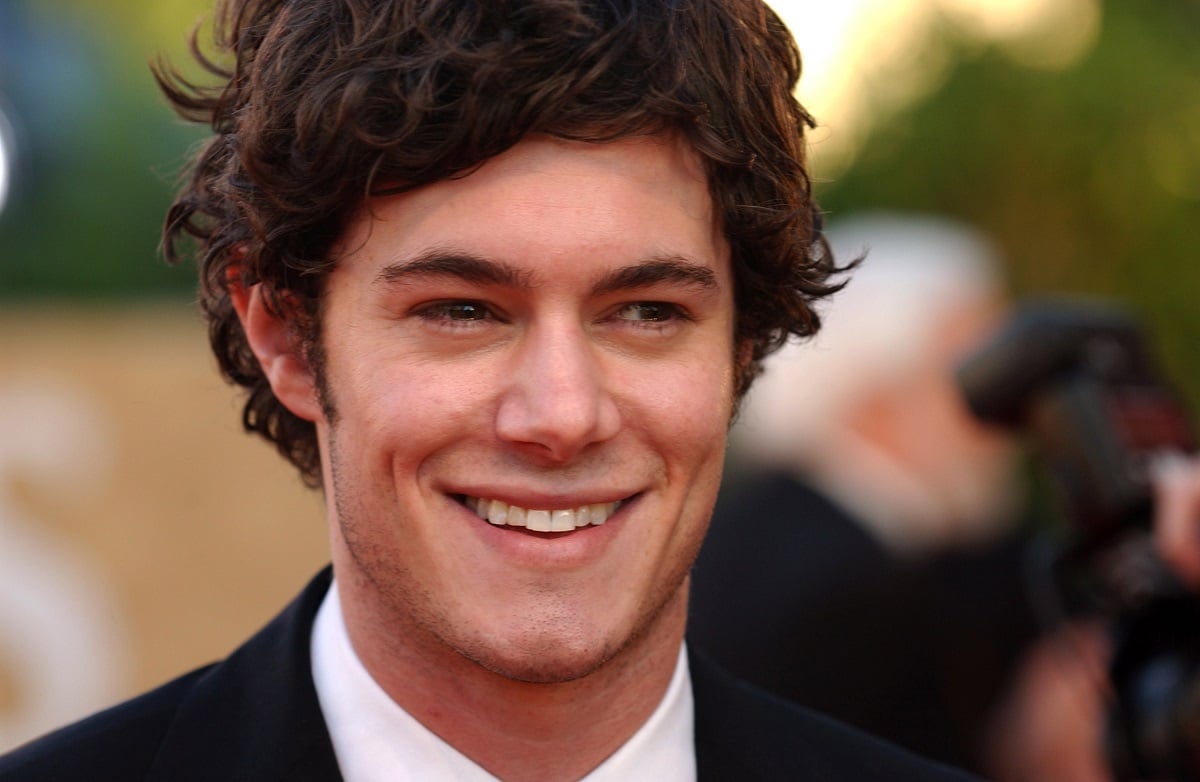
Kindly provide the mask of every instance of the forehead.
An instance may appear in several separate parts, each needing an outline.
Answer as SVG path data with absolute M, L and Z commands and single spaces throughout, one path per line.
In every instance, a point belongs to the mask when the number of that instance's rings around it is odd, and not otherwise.
M 581 262 L 593 253 L 618 258 L 630 255 L 682 255 L 715 265 L 726 255 L 724 239 L 717 223 L 705 172 L 696 154 L 681 140 L 664 136 L 642 137 L 603 143 L 590 143 L 535 136 L 524 140 L 463 177 L 438 182 L 403 194 L 370 199 L 346 232 L 340 247 L 354 255 L 360 250 L 387 264 L 430 249 L 465 250 L 508 262 L 565 257 Z

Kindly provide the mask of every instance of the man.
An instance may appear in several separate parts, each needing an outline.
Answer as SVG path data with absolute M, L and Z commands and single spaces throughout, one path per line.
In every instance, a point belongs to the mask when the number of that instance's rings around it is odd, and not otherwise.
M 225 82 L 211 91 L 159 72 L 176 108 L 216 129 L 168 217 L 165 246 L 174 258 L 184 237 L 196 239 L 212 343 L 227 376 L 248 390 L 244 424 L 272 441 L 326 497 L 333 564 L 278 619 L 227 659 L 0 759 L 0 779 L 502 779 L 509 780 L 745 779 L 952 780 L 962 776 L 772 699 L 728 678 L 683 647 L 689 575 L 719 484 L 727 425 L 764 356 L 790 334 L 806 336 L 818 325 L 809 304 L 836 287 L 835 266 L 819 237 L 802 153 L 809 119 L 792 97 L 800 60 L 782 23 L 758 0 L 464 2 L 353 0 L 225 0 L 218 8 L 217 40 L 233 63 L 205 60 Z

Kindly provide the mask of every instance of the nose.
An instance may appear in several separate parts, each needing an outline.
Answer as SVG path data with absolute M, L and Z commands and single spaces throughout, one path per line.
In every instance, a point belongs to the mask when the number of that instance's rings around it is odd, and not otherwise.
M 612 438 L 620 429 L 620 411 L 608 387 L 611 382 L 583 328 L 573 323 L 557 326 L 533 327 L 517 346 L 510 377 L 502 381 L 506 386 L 497 412 L 496 429 L 500 438 L 521 447 L 535 457 L 556 463 L 568 462 L 591 445 Z

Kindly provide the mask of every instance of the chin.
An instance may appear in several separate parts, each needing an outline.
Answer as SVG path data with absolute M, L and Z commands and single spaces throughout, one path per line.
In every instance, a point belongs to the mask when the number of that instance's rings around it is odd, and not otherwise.
M 552 640 L 539 645 L 534 649 L 526 648 L 520 652 L 507 653 L 497 650 L 486 650 L 476 654 L 466 653 L 467 657 L 490 672 L 514 681 L 538 684 L 558 684 L 580 680 L 595 672 L 606 664 L 613 657 L 612 653 L 604 649 L 584 648 L 573 651 L 564 647 L 562 643 Z
M 670 600 L 630 624 L 621 623 L 605 627 L 574 622 L 559 623 L 551 619 L 543 625 L 530 624 L 524 633 L 480 637 L 475 647 L 460 649 L 462 654 L 487 670 L 514 681 L 543 684 L 565 683 L 583 679 L 599 671 L 639 657 L 648 643 L 653 648 L 656 639 L 669 638 L 671 659 L 678 651 L 671 612 L 663 612 L 667 606 L 686 606 L 685 600 Z M 682 636 L 682 618 L 678 635 Z

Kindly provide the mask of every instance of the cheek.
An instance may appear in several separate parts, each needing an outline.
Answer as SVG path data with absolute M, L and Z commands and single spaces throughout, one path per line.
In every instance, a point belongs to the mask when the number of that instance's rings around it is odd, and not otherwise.
M 425 428 L 435 428 L 473 415 L 478 416 L 485 405 L 490 385 L 485 372 L 472 370 L 467 362 L 449 365 L 418 361 L 411 356 L 377 354 L 367 356 L 348 376 L 352 394 L 352 405 L 370 416 L 374 425 Z
M 487 407 L 485 393 L 488 384 L 478 377 L 436 371 L 404 360 L 379 358 L 358 365 L 357 372 L 342 374 L 343 382 L 332 389 L 338 414 L 335 425 L 346 457 L 363 465 L 368 472 L 388 482 L 397 469 L 414 470 L 433 453 L 450 442 L 461 441 L 471 432 L 486 424 Z
M 734 373 L 729 356 L 723 356 L 723 362 L 694 363 L 680 366 L 678 371 L 661 377 L 640 395 L 647 426 L 651 428 L 661 447 L 668 453 L 675 468 L 696 471 L 711 468 L 714 461 L 719 465 L 722 460 L 732 408 Z

